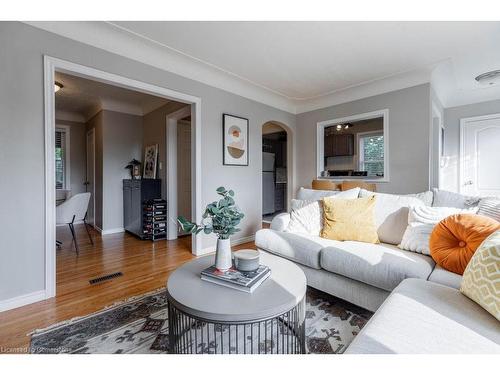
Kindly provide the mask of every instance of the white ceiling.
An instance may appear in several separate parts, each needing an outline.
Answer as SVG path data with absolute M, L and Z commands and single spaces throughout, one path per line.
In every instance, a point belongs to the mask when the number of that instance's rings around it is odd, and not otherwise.
M 29 24 L 136 59 L 295 113 L 335 104 L 426 82 L 432 79 L 439 96 L 445 106 L 450 106 L 500 98 L 500 86 L 482 88 L 473 81 L 475 76 L 487 70 L 500 69 L 500 22 L 107 22 L 36 22 Z
M 165 99 L 143 93 L 122 88 L 92 80 L 62 73 L 56 71 L 55 76 L 56 81 L 62 83 L 64 87 L 55 94 L 55 107 L 60 116 L 68 119 L 72 114 L 76 120 L 78 115 L 84 121 L 89 119 L 99 111 L 103 109 L 132 114 L 137 115 L 144 115 L 170 102 Z

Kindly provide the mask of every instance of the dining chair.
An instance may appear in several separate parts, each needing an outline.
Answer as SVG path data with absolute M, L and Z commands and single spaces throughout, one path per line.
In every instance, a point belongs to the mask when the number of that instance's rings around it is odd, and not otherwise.
M 67 224 L 71 231 L 77 254 L 79 254 L 79 248 L 75 234 L 74 223 L 76 222 L 83 221 L 91 244 L 93 245 L 93 241 L 88 229 L 88 225 L 86 221 L 87 211 L 91 195 L 90 191 L 85 193 L 78 193 L 56 207 L 56 224 Z

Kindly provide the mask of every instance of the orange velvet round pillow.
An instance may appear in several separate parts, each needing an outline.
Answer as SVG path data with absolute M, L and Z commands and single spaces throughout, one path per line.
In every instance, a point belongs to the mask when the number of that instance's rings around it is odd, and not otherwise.
M 494 219 L 480 215 L 468 214 L 458 214 L 447 217 L 436 225 L 431 235 L 429 245 L 430 249 L 430 253 L 435 262 L 444 268 L 452 272 L 462 275 L 466 267 L 479 245 L 492 233 L 500 229 L 500 223 Z

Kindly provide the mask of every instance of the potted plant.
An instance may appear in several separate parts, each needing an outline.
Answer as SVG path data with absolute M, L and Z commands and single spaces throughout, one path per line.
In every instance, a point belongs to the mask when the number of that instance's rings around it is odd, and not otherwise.
M 216 258 L 215 265 L 218 270 L 222 272 L 226 271 L 231 268 L 232 264 L 230 240 L 230 236 L 241 230 L 237 227 L 244 215 L 235 204 L 233 190 L 227 190 L 223 187 L 219 187 L 216 191 L 222 198 L 218 201 L 208 204 L 203 215 L 203 221 L 199 224 L 194 223 L 181 216 L 177 219 L 182 230 L 189 233 L 196 234 L 203 232 L 206 234 L 215 233 L 217 237 Z

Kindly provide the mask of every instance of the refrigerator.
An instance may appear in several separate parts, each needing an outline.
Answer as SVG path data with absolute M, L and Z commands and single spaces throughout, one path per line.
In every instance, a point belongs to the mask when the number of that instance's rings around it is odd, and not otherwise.
M 262 158 L 263 162 L 262 166 L 263 174 L 262 178 L 263 198 L 263 208 L 262 206 L 263 215 L 271 214 L 275 212 L 275 153 L 263 152 L 263 156 Z

